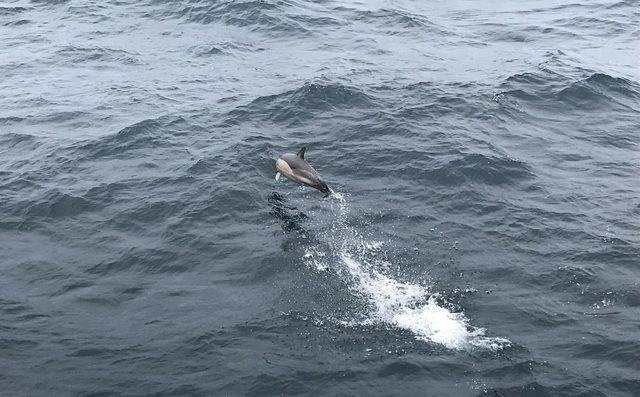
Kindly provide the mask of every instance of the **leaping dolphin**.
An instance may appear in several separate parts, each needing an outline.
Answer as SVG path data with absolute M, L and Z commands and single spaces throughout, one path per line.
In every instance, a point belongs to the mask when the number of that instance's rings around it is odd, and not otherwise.
M 297 154 L 289 153 L 284 154 L 276 160 L 276 164 L 277 172 L 275 177 L 276 181 L 279 180 L 281 174 L 293 181 L 316 189 L 324 193 L 326 197 L 333 193 L 332 189 L 327 184 L 317 171 L 306 162 L 304 158 L 306 147 L 303 147 Z

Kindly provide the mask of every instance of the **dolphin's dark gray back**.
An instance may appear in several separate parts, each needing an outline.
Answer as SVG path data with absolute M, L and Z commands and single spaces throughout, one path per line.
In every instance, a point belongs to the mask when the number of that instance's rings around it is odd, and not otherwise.
M 302 158 L 298 157 L 298 155 L 290 153 L 282 154 L 281 158 L 290 166 L 292 170 L 304 170 L 313 173 L 317 173 L 317 171 L 312 167 Z

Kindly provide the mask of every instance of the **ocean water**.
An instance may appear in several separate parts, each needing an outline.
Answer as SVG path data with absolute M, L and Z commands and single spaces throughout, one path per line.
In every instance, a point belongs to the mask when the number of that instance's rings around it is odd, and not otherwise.
M 203 395 L 458 396 L 636 396 L 640 394 L 640 9 L 639 1 L 301 1 L 126 1 L 4 0 L 0 12 L 0 395 L 17 396 Z M 276 157 L 306 145 L 306 157 L 337 193 L 331 198 L 283 179 L 274 181 Z

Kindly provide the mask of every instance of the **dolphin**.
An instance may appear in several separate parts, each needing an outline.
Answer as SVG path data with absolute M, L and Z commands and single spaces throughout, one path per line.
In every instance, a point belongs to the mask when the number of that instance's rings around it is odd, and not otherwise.
M 276 160 L 276 168 L 277 170 L 275 178 L 277 182 L 282 174 L 283 175 L 294 182 L 314 188 L 324 193 L 326 197 L 333 193 L 333 191 L 327 184 L 318 172 L 306 162 L 304 158 L 306 147 L 303 147 L 297 154 L 289 153 L 284 154 Z

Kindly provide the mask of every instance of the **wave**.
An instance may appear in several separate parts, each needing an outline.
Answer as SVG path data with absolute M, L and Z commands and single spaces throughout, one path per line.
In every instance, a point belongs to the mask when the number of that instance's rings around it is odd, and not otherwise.
M 253 44 L 235 41 L 227 41 L 223 42 L 212 42 L 207 44 L 203 44 L 192 47 L 191 50 L 197 57 L 210 57 L 228 55 L 238 52 L 255 52 L 264 51 L 264 48 Z
M 308 82 L 296 89 L 273 95 L 260 97 L 248 104 L 239 107 L 229 112 L 225 124 L 236 124 L 257 117 L 276 122 L 285 122 L 294 123 L 317 112 L 368 107 L 374 105 L 374 98 L 358 88 L 335 83 Z
M 548 40 L 552 38 L 556 40 L 564 40 L 579 39 L 580 36 L 568 29 L 564 29 L 556 27 L 548 27 L 529 25 L 520 27 L 516 27 L 506 24 L 490 24 L 491 30 L 487 30 L 484 34 L 487 38 L 487 42 L 518 42 L 522 43 L 529 42 L 537 42 L 541 40 Z
M 621 0 L 623 1 L 618 1 L 608 5 L 604 6 L 606 9 L 610 9 L 625 8 L 634 5 L 634 0 Z
M 472 182 L 479 182 L 490 185 L 501 185 L 534 178 L 535 175 L 524 162 L 512 158 L 491 156 L 479 154 L 468 154 L 462 158 L 453 161 L 438 170 L 445 173 L 444 178 L 459 179 L 460 175 L 466 180 Z
M 368 26 L 374 26 L 378 29 L 383 29 L 386 33 L 394 35 L 404 35 L 420 33 L 427 33 L 452 35 L 453 33 L 441 26 L 430 21 L 426 16 L 397 9 L 386 8 L 375 10 L 359 10 L 347 7 L 337 7 L 332 10 L 343 14 L 349 19 L 365 23 Z
M 170 136 L 167 132 L 167 127 L 171 127 L 172 123 L 184 121 L 181 117 L 176 118 L 168 117 L 163 117 L 156 119 L 147 119 L 123 128 L 115 134 L 104 137 L 77 145 L 72 149 L 75 153 L 76 159 L 83 160 L 94 160 L 101 157 L 106 157 L 115 156 L 119 158 L 125 158 L 129 156 L 130 152 L 138 149 L 149 148 L 167 147 L 171 146 L 170 141 Z M 179 128 L 171 128 L 175 133 L 179 133 Z
M 23 19 L 19 19 L 19 20 L 8 22 L 3 25 L 6 26 L 21 26 L 26 25 L 32 23 L 30 20 Z
M 25 118 L 17 116 L 8 116 L 4 117 L 0 117 L 0 124 L 16 124 L 21 122 L 25 120 Z
M 568 18 L 561 18 L 557 19 L 552 22 L 554 26 L 561 26 L 576 30 L 579 29 L 583 31 L 592 30 L 596 31 L 598 36 L 604 37 L 610 35 L 624 34 L 634 27 L 630 24 L 624 23 L 612 18 L 589 17 L 583 16 L 575 16 Z
M 102 65 L 105 63 L 117 63 L 127 65 L 139 65 L 144 63 L 137 58 L 135 54 L 129 52 L 124 50 L 101 47 L 82 47 L 70 45 L 58 50 L 53 58 L 50 58 L 50 62 L 54 63 L 77 64 L 94 62 Z
M 557 96 L 559 100 L 575 107 L 587 109 L 596 109 L 607 105 L 611 107 L 620 105 L 632 109 L 636 106 L 640 97 L 640 85 L 634 83 L 629 80 L 621 78 L 617 78 L 601 73 L 595 73 L 585 79 L 573 83 L 558 92 Z M 636 110 L 640 111 L 640 107 Z
M 50 113 L 45 113 L 25 115 L 24 117 L 18 116 L 12 116 L 0 117 L 0 125 L 15 125 L 19 124 L 36 126 L 49 123 L 66 124 L 71 127 L 83 128 L 91 124 L 91 120 L 95 120 L 95 115 L 89 112 L 83 111 L 55 111 Z M 100 121 L 104 120 L 104 118 L 99 120 Z
M 67 3 L 71 0 L 30 0 L 31 3 L 45 5 L 58 5 Z
M 474 153 L 469 154 L 455 153 L 456 158 L 442 165 L 425 164 L 418 160 L 404 164 L 386 167 L 386 171 L 398 172 L 416 182 L 421 181 L 427 185 L 437 184 L 449 186 L 456 186 L 467 183 L 472 184 L 482 184 L 496 186 L 515 184 L 533 179 L 537 176 L 525 162 L 502 155 L 497 154 L 493 155 Z
M 13 15 L 22 13 L 26 11 L 31 10 L 31 8 L 20 6 L 19 6 L 0 5 L 0 16 L 2 16 Z
M 29 203 L 24 211 L 24 215 L 27 219 L 27 223 L 35 217 L 47 217 L 56 218 L 74 216 L 96 207 L 92 202 L 81 197 L 53 190 L 45 194 L 39 201 L 35 202 Z
M 535 72 L 529 72 L 513 75 L 507 78 L 501 86 L 502 90 L 494 96 L 494 100 L 505 108 L 514 108 L 520 111 L 525 111 L 529 108 L 520 106 L 524 104 L 549 111 L 563 111 L 568 108 L 578 110 L 592 110 L 606 108 L 628 111 L 638 112 L 640 109 L 637 104 L 640 97 L 640 84 L 631 80 L 619 77 L 615 77 L 602 73 L 591 73 L 586 77 L 576 80 L 545 68 Z
M 305 20 L 294 16 L 289 13 L 291 5 L 284 2 L 262 1 L 226 1 L 211 3 L 195 0 L 187 2 L 176 2 L 162 5 L 169 8 L 159 14 L 163 17 L 178 18 L 191 22 L 204 24 L 219 23 L 241 27 L 247 27 L 268 35 L 297 34 L 307 35 L 311 31 L 304 25 L 311 25 L 315 20 Z
M 34 123 L 45 123 L 49 122 L 56 123 L 62 123 L 70 121 L 77 119 L 87 118 L 92 115 L 88 112 L 80 111 L 60 111 L 38 117 L 37 119 L 31 119 L 30 121 Z
M 38 139 L 32 135 L 26 134 L 12 133 L 0 134 L 0 143 L 2 147 L 0 150 L 12 148 L 19 145 L 26 145 L 30 148 L 34 148 L 37 143 L 38 143 Z M 11 122 L 19 122 L 25 119 L 18 117 L 9 117 L 5 118 Z
M 193 49 L 193 50 L 197 56 L 202 57 L 225 55 L 227 54 L 224 50 L 219 47 L 221 46 L 212 45 L 208 45 L 210 46 L 198 46 Z

